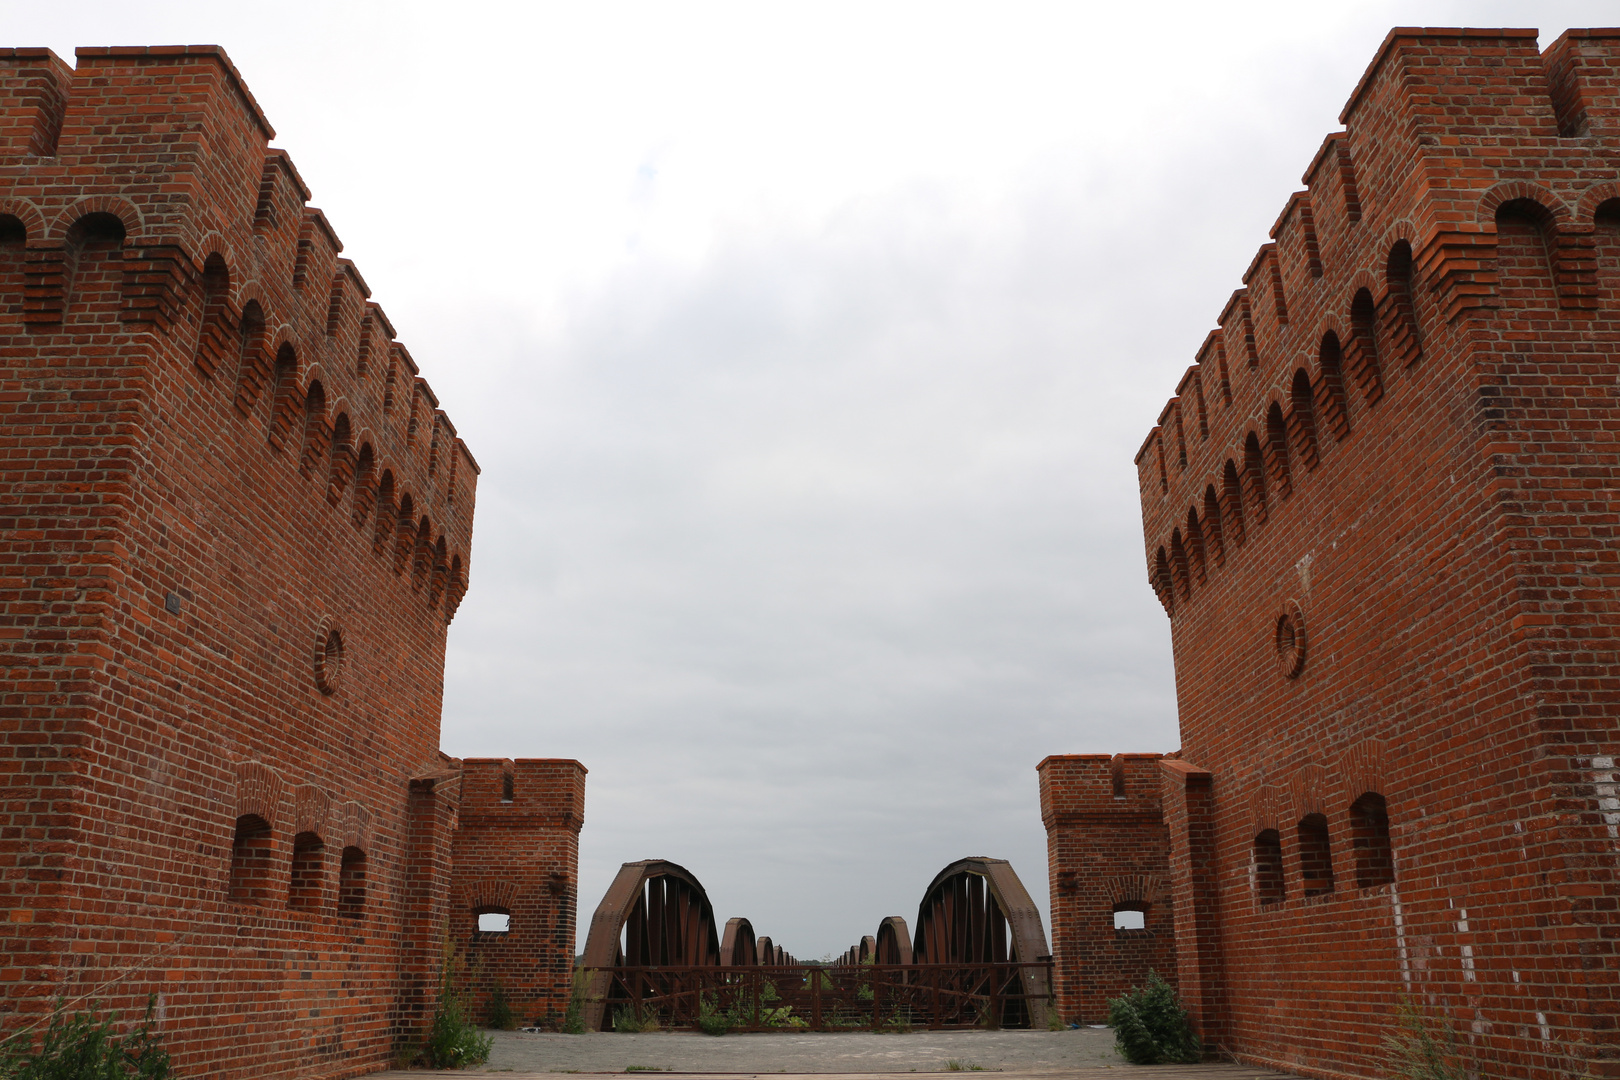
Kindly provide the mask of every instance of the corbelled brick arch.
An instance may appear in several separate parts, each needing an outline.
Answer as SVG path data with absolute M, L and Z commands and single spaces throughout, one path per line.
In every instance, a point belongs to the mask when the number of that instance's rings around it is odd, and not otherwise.
M 490 878 L 467 882 L 458 882 L 452 892 L 452 908 L 456 910 L 458 920 L 466 922 L 468 914 L 473 917 L 471 929 L 463 932 L 480 933 L 496 932 L 504 934 L 510 932 L 510 926 L 494 931 L 484 930 L 478 920 L 479 916 L 490 913 L 498 913 L 509 917 L 521 897 L 521 888 L 517 882 L 508 879 Z
M 91 215 L 104 214 L 118 219 L 124 229 L 126 241 L 135 242 L 141 239 L 142 215 L 136 206 L 127 199 L 115 194 L 101 194 L 80 199 L 65 207 L 57 214 L 42 238 L 49 241 L 61 242 L 69 235 L 74 225 Z
M 24 231 L 24 239 L 34 239 L 39 240 L 44 238 L 46 227 L 44 219 L 37 207 L 30 201 L 24 198 L 12 197 L 0 198 L 0 215 L 16 218 Z

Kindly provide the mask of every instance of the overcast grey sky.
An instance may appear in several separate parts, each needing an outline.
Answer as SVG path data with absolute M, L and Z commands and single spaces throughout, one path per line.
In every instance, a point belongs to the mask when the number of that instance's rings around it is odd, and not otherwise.
M 469 593 L 451 630 L 442 740 L 451 754 L 576 757 L 590 769 L 581 856 L 581 931 L 620 862 L 656 856 L 683 863 L 703 880 L 720 918 L 741 914 L 801 958 L 840 951 L 892 913 L 912 918 L 932 874 L 964 854 L 1008 857 L 1046 912 L 1045 850 L 1033 767 L 1046 753 L 1172 750 L 1179 745 L 1167 622 L 1147 585 L 1132 456 L 1391 25 L 1539 25 L 1546 43 L 1566 26 L 1615 22 L 1616 8 L 1602 3 L 1220 4 L 908 4 L 88 3 L 5 3 L 7 45 L 221 43 L 228 50 L 482 468 Z

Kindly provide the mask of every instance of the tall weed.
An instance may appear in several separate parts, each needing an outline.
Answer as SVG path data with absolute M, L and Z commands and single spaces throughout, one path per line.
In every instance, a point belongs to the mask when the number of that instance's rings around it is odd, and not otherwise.
M 93 1002 L 90 1011 L 67 1014 L 60 1002 L 53 1013 L 37 1051 L 33 1045 L 32 1031 L 18 1032 L 0 1044 L 0 1077 L 4 1080 L 173 1080 L 168 1053 L 161 1045 L 162 1036 L 154 1034 L 155 995 L 149 998 L 143 1022 L 129 1034 L 118 1034 L 116 1014 L 100 1017 Z
M 1443 1015 L 1425 1008 L 1411 999 L 1403 997 L 1396 1009 L 1396 1032 L 1383 1038 L 1385 1069 L 1392 1080 L 1467 1080 L 1467 1071 L 1461 1062 L 1459 1041 L 1453 1028 Z
M 433 1069 L 460 1068 L 487 1062 L 493 1041 L 468 1020 L 465 997 L 455 988 L 464 968 L 447 928 L 443 940 L 438 995 L 434 1016 L 420 1051 L 421 1060 Z
M 586 996 L 588 976 L 584 969 L 576 968 L 574 973 L 571 992 L 561 1029 L 562 1033 L 571 1034 L 585 1034 L 585 1029 L 583 1014 L 583 1008 Z
M 493 982 L 486 1011 L 486 1023 L 489 1028 L 500 1030 L 514 1030 L 518 1025 L 518 1020 L 506 995 L 503 984 L 498 978 Z

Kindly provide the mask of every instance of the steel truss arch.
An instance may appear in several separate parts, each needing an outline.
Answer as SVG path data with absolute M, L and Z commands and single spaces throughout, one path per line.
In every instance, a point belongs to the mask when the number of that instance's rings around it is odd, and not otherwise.
M 912 939 L 905 919 L 900 916 L 888 916 L 880 924 L 875 940 L 875 963 L 882 965 L 910 965 L 913 961 Z
M 734 917 L 728 920 L 724 928 L 720 952 L 722 964 L 728 966 L 757 966 L 760 961 L 756 936 L 750 921 L 741 917 Z
M 929 886 L 919 907 L 911 961 L 916 964 L 1036 963 L 1051 959 L 1039 911 L 1008 861 L 983 857 L 969 857 L 952 863 L 939 872 Z M 1019 969 L 1032 1014 L 1002 1017 L 1002 1026 L 1044 1026 L 1043 1008 L 1034 1004 L 1036 995 L 1044 998 L 1050 988 L 1043 968 L 1028 967 Z
M 663 859 L 624 863 L 593 915 L 582 960 L 586 968 L 685 966 L 720 966 L 721 941 L 716 929 L 712 906 L 701 883 L 685 868 Z M 601 1030 L 605 1017 L 610 979 L 600 974 L 593 976 L 583 1013 L 587 1030 Z

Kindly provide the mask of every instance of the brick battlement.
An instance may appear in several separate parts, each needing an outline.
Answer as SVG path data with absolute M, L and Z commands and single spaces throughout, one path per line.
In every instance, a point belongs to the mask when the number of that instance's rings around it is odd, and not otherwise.
M 1385 395 L 1401 392 L 1404 372 L 1425 354 L 1419 326 L 1449 324 L 1500 306 L 1495 262 L 1497 210 L 1509 202 L 1535 207 L 1544 223 L 1561 309 L 1576 320 L 1600 304 L 1592 239 L 1597 209 L 1619 195 L 1611 139 L 1620 126 L 1620 31 L 1571 30 L 1541 54 L 1533 30 L 1401 29 L 1391 31 L 1340 116 L 1347 130 L 1328 135 L 1302 179 L 1308 188 L 1289 199 L 1246 272 L 1136 456 L 1151 583 L 1171 615 L 1252 541 L 1264 542 L 1271 517 L 1288 514 L 1295 489 L 1310 486 L 1318 469 L 1342 468 L 1340 445 L 1356 438 L 1380 440 Z
M 311 195 L 285 151 L 266 146 L 274 132 L 224 51 L 214 46 L 78 49 L 76 70 L 45 49 L 0 49 L 0 168 L 9 176 L 0 200 L 0 224 L 23 249 L 24 287 L 16 302 L 35 344 L 44 348 L 86 331 L 75 306 L 87 237 L 121 232 L 115 317 L 126 333 L 146 331 L 193 352 L 195 367 L 231 402 L 240 422 L 267 425 L 268 450 L 295 464 L 303 482 L 324 489 L 334 520 L 349 519 L 348 544 L 370 548 L 451 617 L 466 586 L 478 465 L 411 358 L 321 210 L 306 205 Z
M 1042 820 L 1049 829 L 1058 824 L 1081 823 L 1096 815 L 1143 813 L 1157 816 L 1160 812 L 1160 772 L 1157 763 L 1164 755 L 1155 753 L 1133 753 L 1112 755 L 1051 755 L 1036 766 L 1039 773 L 1051 782 L 1042 784 Z
M 462 778 L 460 812 L 463 825 L 471 818 L 516 821 L 532 821 L 577 829 L 583 824 L 585 778 L 587 770 L 577 761 L 570 759 L 526 759 L 468 758 L 461 761 Z

